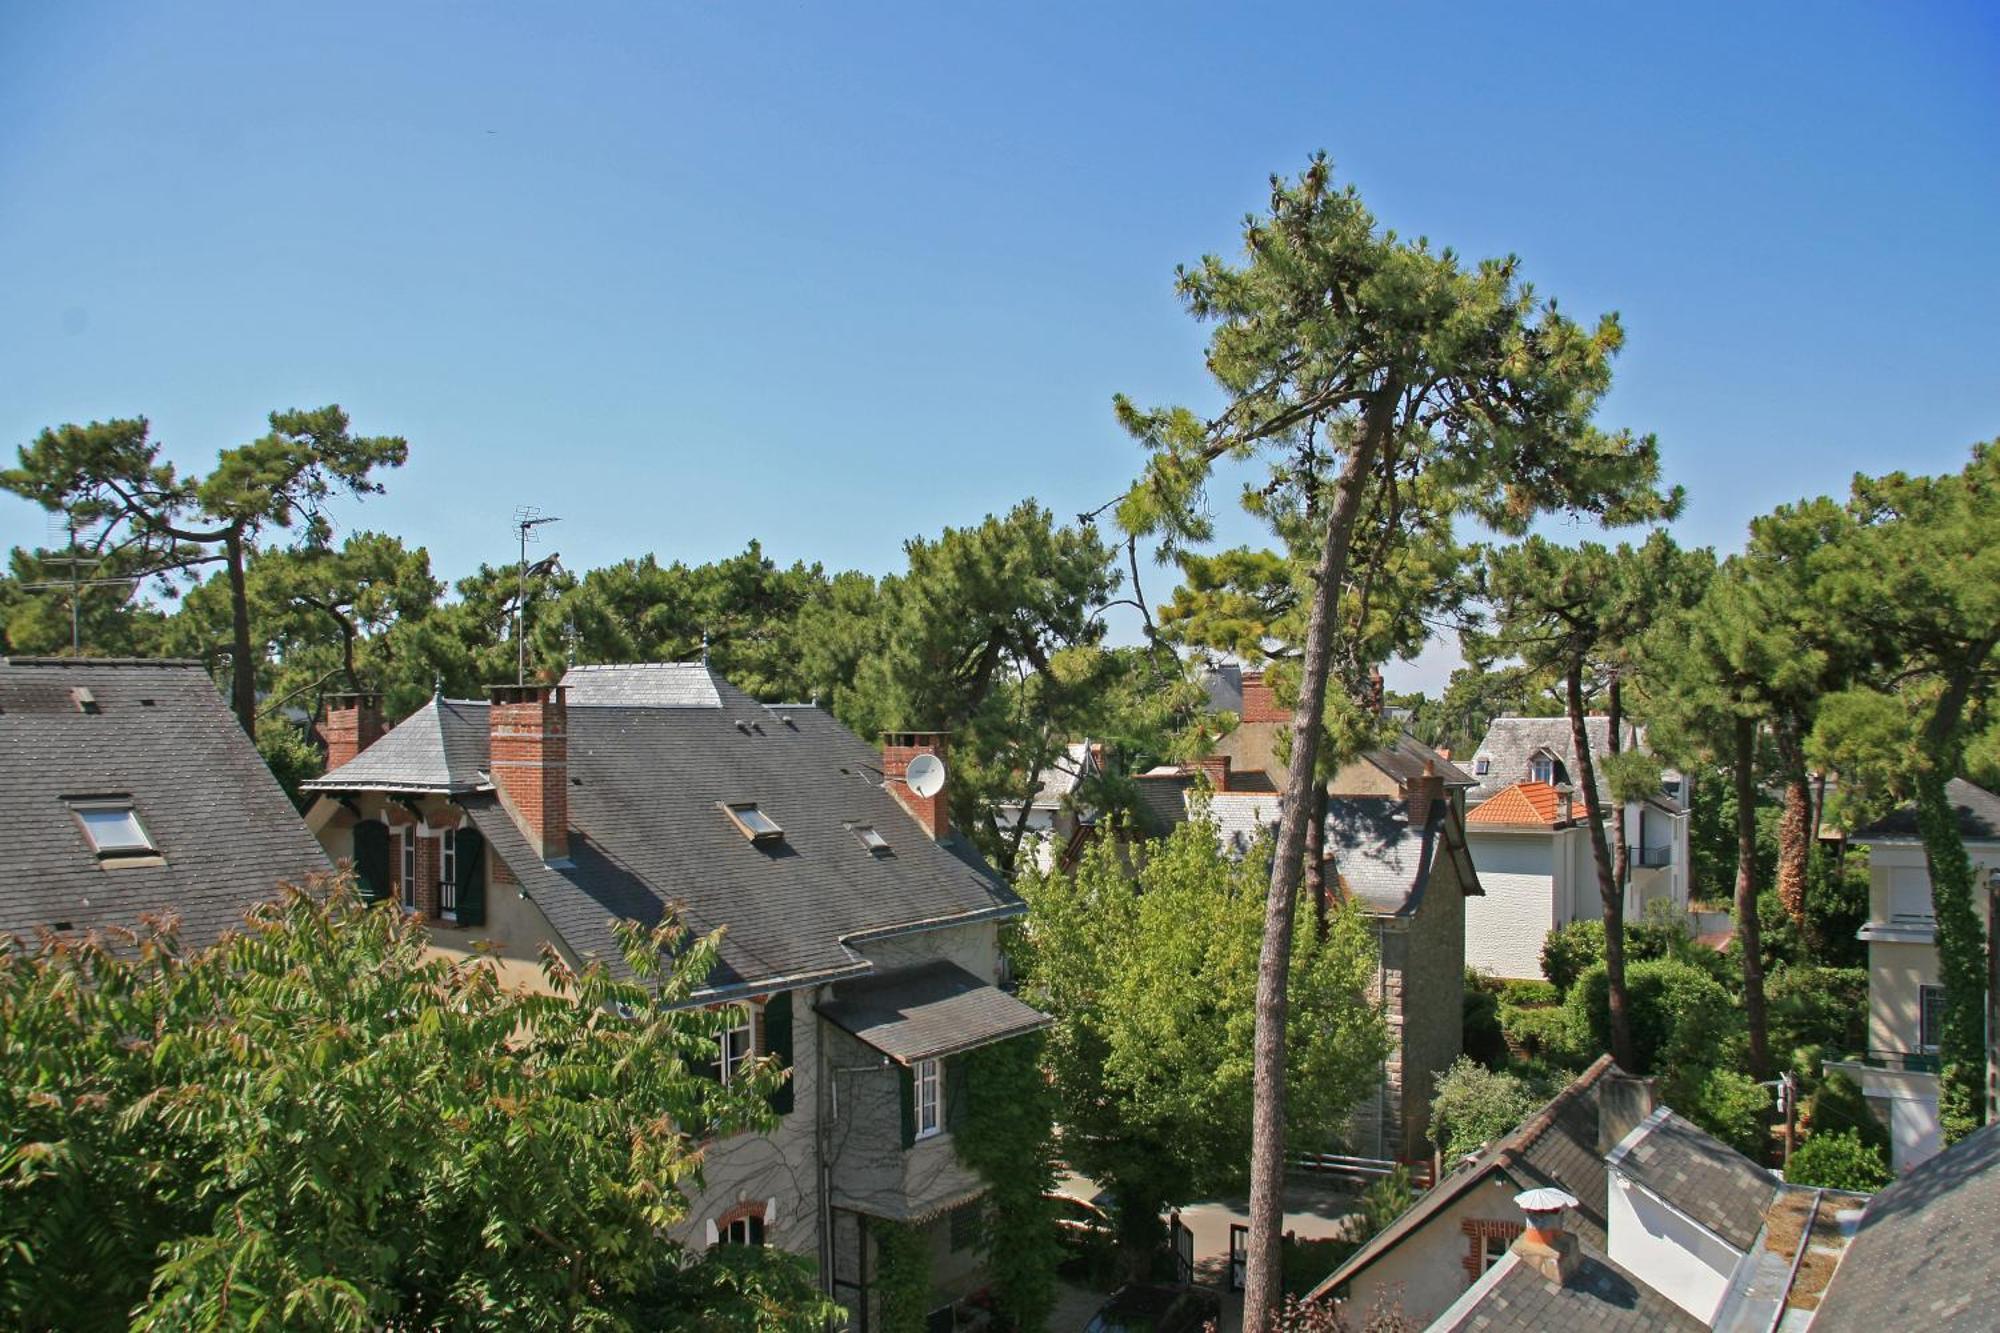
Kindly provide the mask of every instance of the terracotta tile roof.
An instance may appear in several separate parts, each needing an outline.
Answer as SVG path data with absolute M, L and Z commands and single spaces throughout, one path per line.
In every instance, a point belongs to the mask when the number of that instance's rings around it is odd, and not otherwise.
M 1546 783 L 1526 781 L 1513 784 L 1470 810 L 1466 816 L 1468 824 L 1531 826 L 1552 827 L 1558 823 L 1559 799 L 1553 787 Z

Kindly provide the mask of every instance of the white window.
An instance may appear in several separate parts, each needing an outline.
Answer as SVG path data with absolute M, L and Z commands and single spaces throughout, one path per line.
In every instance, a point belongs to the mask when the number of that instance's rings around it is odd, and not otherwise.
M 734 1220 L 722 1229 L 718 1237 L 719 1243 L 761 1246 L 765 1243 L 764 1217 L 754 1213 Z
M 1926 1053 L 1934 1053 L 1939 1050 L 1944 1022 L 1945 1004 L 1945 992 L 1942 986 L 1920 985 L 1920 1021 L 1919 1044 L 1920 1050 Z
M 93 852 L 102 860 L 153 855 L 156 850 L 138 817 L 130 798 L 105 798 L 96 800 L 77 800 L 69 802 L 71 809 L 80 824 Z
M 754 1032 L 751 1008 L 747 1006 L 734 1006 L 729 1010 L 730 1024 L 718 1034 L 718 1060 L 717 1067 L 719 1080 L 726 1085 L 738 1078 L 746 1065 L 754 1056 Z
M 416 886 L 417 882 L 417 831 L 413 828 L 406 828 L 399 833 L 401 848 L 401 901 L 404 909 L 413 912 L 417 910 Z
M 1544 753 L 1532 756 L 1530 767 L 1531 779 L 1536 782 L 1547 784 L 1554 783 L 1554 762 L 1552 757 Z
M 440 850 L 441 859 L 440 872 L 440 912 L 447 920 L 455 920 L 457 912 L 457 858 L 455 829 L 445 829 L 441 835 Z
M 941 1062 L 937 1060 L 918 1061 L 913 1071 L 916 1119 L 916 1138 L 921 1139 L 939 1134 L 942 1126 L 943 1078 Z

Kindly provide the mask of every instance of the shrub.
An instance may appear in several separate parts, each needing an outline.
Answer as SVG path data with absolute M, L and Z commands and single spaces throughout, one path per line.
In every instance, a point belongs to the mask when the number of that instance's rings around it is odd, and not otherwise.
M 1500 1021 L 1498 996 L 1486 989 L 1468 984 L 1463 993 L 1462 1006 L 1462 1048 L 1467 1055 L 1492 1069 L 1504 1066 L 1508 1056 L 1506 1040 Z
M 1664 1090 L 1670 1105 L 1708 1133 L 1754 1160 L 1763 1161 L 1770 1149 L 1769 1127 L 1773 1105 L 1773 1093 L 1747 1074 L 1730 1069 L 1712 1068 L 1670 1077 Z
M 1708 973 L 1679 959 L 1662 958 L 1628 964 L 1626 971 L 1628 1014 L 1637 1073 L 1705 1069 L 1730 1060 L 1739 1036 L 1731 994 Z M 1574 1032 L 1588 1035 L 1596 1050 L 1609 1050 L 1608 978 L 1603 964 L 1597 964 L 1578 979 L 1564 1005 Z
M 1767 979 L 1766 992 L 1773 1049 L 1781 1051 L 1808 1045 L 1822 1046 L 1835 1051 L 1849 1052 L 1865 1048 L 1868 1005 L 1868 974 L 1864 968 L 1832 968 L 1800 964 L 1780 968 Z
M 1890 1182 L 1892 1174 L 1882 1149 L 1851 1130 L 1814 1132 L 1793 1154 L 1785 1173 L 1788 1180 L 1796 1184 L 1872 1193 Z
M 1432 1136 L 1447 1159 L 1456 1159 L 1509 1132 L 1536 1107 L 1536 1099 L 1523 1081 L 1507 1073 L 1496 1073 L 1462 1055 L 1449 1069 L 1435 1076 L 1436 1092 L 1431 1106 Z
M 1503 1004 L 1500 1009 L 1500 1021 L 1508 1042 L 1530 1059 L 1546 1061 L 1561 1068 L 1579 1063 L 1581 1052 L 1570 1016 L 1563 1007 L 1526 1008 Z
M 1357 1239 L 1364 1241 L 1384 1229 L 1415 1201 L 1415 1192 L 1406 1166 L 1398 1163 L 1388 1175 L 1377 1180 L 1364 1191 L 1360 1200 L 1363 1222 L 1362 1234 Z
M 1499 996 L 1503 1003 L 1524 1007 L 1542 1007 L 1560 1003 L 1563 994 L 1554 985 L 1546 981 L 1525 979 L 1510 979 L 1501 984 Z
M 1873 1113 L 1859 1085 L 1844 1073 L 1833 1071 L 1828 1073 L 1810 1101 L 1806 1117 L 1815 1138 L 1830 1133 L 1848 1132 L 1855 1134 L 1864 1142 L 1887 1153 L 1890 1147 L 1890 1131 Z
M 1604 930 L 1601 921 L 1582 920 L 1553 931 L 1546 937 L 1541 954 L 1543 974 L 1559 995 L 1566 996 L 1577 980 L 1591 967 L 1602 963 L 1604 956 Z

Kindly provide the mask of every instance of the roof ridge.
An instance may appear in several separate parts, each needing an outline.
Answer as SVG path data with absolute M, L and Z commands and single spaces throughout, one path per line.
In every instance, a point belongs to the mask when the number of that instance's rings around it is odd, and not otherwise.
M 117 667 L 147 666 L 151 667 L 204 668 L 204 663 L 198 658 L 173 657 L 167 658 L 83 656 L 8 655 L 0 658 L 0 663 L 10 666 L 35 667 L 76 667 L 80 666 Z
M 1525 1152 L 1553 1127 L 1559 1114 L 1584 1092 L 1593 1087 L 1614 1064 L 1611 1054 L 1604 1054 L 1519 1127 L 1500 1145 L 1499 1160 L 1511 1163 L 1513 1155 Z

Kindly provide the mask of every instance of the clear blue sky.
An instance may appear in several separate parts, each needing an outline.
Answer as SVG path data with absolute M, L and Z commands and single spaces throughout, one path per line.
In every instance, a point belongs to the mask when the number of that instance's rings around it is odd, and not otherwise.
M 774 557 L 889 571 L 906 536 L 973 521 L 1030 493 L 1067 515 L 1114 495 L 1138 461 L 1108 412 L 1113 392 L 1212 406 L 1196 327 L 1170 290 L 1174 264 L 1234 245 L 1266 179 L 1323 147 L 1385 222 L 1477 256 L 1512 250 L 1572 314 L 1618 309 L 1630 335 L 1605 420 L 1659 432 L 1671 475 L 1691 489 L 1686 539 L 1734 546 L 1749 516 L 1867 470 L 1956 468 L 1971 441 L 2000 432 L 2000 11 L 1990 5 L 1630 6 L 1470 5 L 1132 6 L 582 5 L 102 6 L 0 2 L 0 447 L 61 421 L 145 413 L 176 459 L 204 468 L 217 447 L 254 437 L 271 407 L 342 402 L 361 430 L 407 435 L 413 459 L 385 496 L 339 516 L 425 544 L 447 578 L 509 557 L 512 509 L 530 502 L 564 518 L 545 545 L 578 570 L 640 552 L 702 562 L 760 538 Z M 42 540 L 40 514 L 0 499 L 0 546 Z

